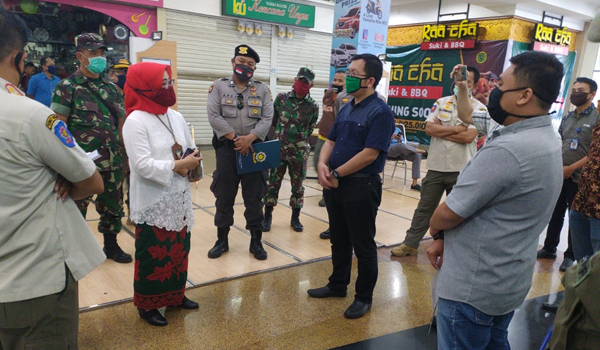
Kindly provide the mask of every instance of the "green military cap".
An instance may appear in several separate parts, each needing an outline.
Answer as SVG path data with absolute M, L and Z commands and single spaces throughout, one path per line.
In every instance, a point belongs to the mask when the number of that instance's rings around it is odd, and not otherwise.
M 260 58 L 256 51 L 247 45 L 240 45 L 235 48 L 234 58 L 236 56 L 243 56 L 250 57 L 254 59 L 256 63 L 260 63 Z
M 313 83 L 315 76 L 314 72 L 308 68 L 304 67 L 302 69 L 301 67 L 297 75 L 297 78 L 305 78 L 310 84 L 314 84 Z
M 75 40 L 76 47 L 81 47 L 88 50 L 95 50 L 99 48 L 103 48 L 107 51 L 107 48 L 103 39 L 100 35 L 93 33 L 84 33 L 77 36 Z

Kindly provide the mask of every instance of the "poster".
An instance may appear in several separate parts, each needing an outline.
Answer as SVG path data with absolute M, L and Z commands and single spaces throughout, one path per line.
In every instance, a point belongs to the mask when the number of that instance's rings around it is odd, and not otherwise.
M 405 125 L 408 141 L 429 144 L 430 138 L 425 132 L 425 121 L 435 100 L 453 93 L 453 79 L 449 76 L 455 64 L 465 64 L 477 68 L 481 73 L 481 79 L 474 89 L 473 93 L 482 103 L 486 103 L 489 92 L 493 89 L 502 70 L 507 51 L 507 41 L 487 41 L 477 43 L 474 49 L 466 50 L 443 50 L 423 51 L 420 44 L 387 48 L 387 60 L 392 62 L 389 88 L 388 93 L 388 102 L 396 118 Z

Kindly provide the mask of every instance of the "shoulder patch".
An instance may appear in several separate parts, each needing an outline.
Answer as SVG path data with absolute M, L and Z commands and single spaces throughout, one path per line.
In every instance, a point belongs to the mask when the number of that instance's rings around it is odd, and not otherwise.
M 429 112 L 434 113 L 436 110 L 438 105 L 436 101 L 436 104 L 435 102 L 431 108 L 431 111 Z
M 209 88 L 208 92 L 209 94 L 213 91 L 214 85 L 215 84 L 211 84 L 211 86 Z
M 55 134 L 59 139 L 62 143 L 68 147 L 73 147 L 75 146 L 75 142 L 73 137 L 69 131 L 67 127 L 63 121 L 59 120 L 58 122 L 54 124 L 53 130 Z
M 55 122 L 60 120 L 55 114 L 51 114 L 47 119 L 45 124 L 48 129 L 52 130 Z
M 6 92 L 7 90 L 10 94 L 20 96 L 24 96 L 18 88 L 14 85 L 10 83 L 7 83 L 5 86 Z

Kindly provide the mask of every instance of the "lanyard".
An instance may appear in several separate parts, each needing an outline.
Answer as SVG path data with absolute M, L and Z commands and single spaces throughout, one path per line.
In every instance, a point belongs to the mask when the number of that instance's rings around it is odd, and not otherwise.
M 182 146 L 178 144 L 174 134 L 173 129 L 170 122 L 170 117 L 169 119 L 168 114 L 165 114 L 166 117 L 169 124 L 169 126 L 167 126 L 157 114 L 155 114 L 159 120 L 171 134 L 173 138 L 174 142 L 173 146 L 172 147 L 172 152 L 175 160 L 179 160 L 182 159 L 183 154 L 183 150 Z

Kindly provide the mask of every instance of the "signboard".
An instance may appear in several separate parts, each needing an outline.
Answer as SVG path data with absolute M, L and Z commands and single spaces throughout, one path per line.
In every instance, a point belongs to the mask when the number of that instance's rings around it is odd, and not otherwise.
M 422 38 L 424 42 L 443 39 L 459 39 L 467 37 L 472 37 L 476 38 L 478 33 L 478 23 L 474 22 L 469 22 L 468 20 L 464 20 L 457 24 L 447 25 L 442 24 L 438 25 L 424 25 L 423 27 Z
M 569 53 L 569 47 L 565 46 L 557 45 L 535 41 L 533 45 L 533 51 L 539 51 L 546 52 L 552 54 L 563 55 L 568 55 Z
M 437 50 L 458 49 L 471 49 L 475 47 L 476 41 L 474 40 L 454 40 L 456 41 L 430 42 L 423 42 L 421 45 L 421 50 Z
M 392 62 L 388 95 L 388 102 L 397 120 L 405 125 L 407 137 L 409 141 L 429 144 L 430 137 L 425 134 L 425 120 L 429 115 L 433 104 L 437 99 L 453 94 L 453 81 L 450 77 L 450 73 L 455 65 L 460 63 L 477 68 L 481 74 L 480 80 L 473 88 L 473 96 L 486 105 L 491 90 L 495 87 L 502 70 L 507 51 L 507 41 L 478 42 L 472 50 L 464 51 L 460 50 L 438 51 L 421 50 L 420 44 L 387 48 L 387 60 Z
M 556 45 L 570 46 L 572 37 L 572 33 L 568 32 L 567 28 L 559 29 L 545 26 L 538 22 L 534 28 L 534 41 L 544 42 Z
M 154 7 L 159 7 L 161 8 L 165 5 L 163 4 L 164 0 L 109 0 L 113 2 L 140 5 Z
M 222 15 L 236 17 L 251 20 L 261 21 L 310 28 L 314 28 L 315 14 L 315 7 L 312 6 L 276 0 L 222 0 Z

